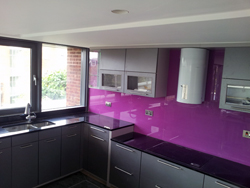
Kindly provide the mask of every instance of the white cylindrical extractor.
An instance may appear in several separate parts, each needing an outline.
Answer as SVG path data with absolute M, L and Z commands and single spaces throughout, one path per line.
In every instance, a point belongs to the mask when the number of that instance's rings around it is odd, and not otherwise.
M 196 104 L 200 104 L 204 101 L 206 84 L 207 73 L 208 59 L 208 50 L 204 49 L 194 48 L 182 48 L 181 51 L 180 67 L 179 72 L 178 86 L 177 95 L 177 101 L 183 103 Z

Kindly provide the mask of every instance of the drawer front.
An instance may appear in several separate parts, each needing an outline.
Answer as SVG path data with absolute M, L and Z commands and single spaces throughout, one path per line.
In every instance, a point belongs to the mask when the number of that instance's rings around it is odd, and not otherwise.
M 7 188 L 11 187 L 11 148 L 6 148 L 8 149 L 0 149 L 0 187 L 3 188 Z
M 44 130 L 40 132 L 39 133 L 39 140 L 42 140 L 50 138 L 56 137 L 61 135 L 61 128 L 54 128 L 52 129 Z
M 111 146 L 111 157 L 110 178 L 110 183 L 120 188 L 132 187 L 135 188 L 139 187 L 140 167 L 141 156 L 141 152 L 132 148 L 122 145 L 112 141 Z
M 11 147 L 11 137 L 7 137 L 9 138 L 4 138 L 0 139 L 0 149 Z
M 81 130 L 81 124 L 74 124 L 72 125 L 67 126 L 63 127 L 62 128 L 62 135 L 67 135 L 65 134 L 69 135 L 76 134 L 80 134 Z
M 166 186 L 166 183 L 159 180 L 153 179 L 154 178 L 141 177 L 140 180 L 140 188 L 171 188 L 173 187 L 169 187 L 167 184 Z M 187 185 L 189 184 L 187 183 L 186 183 Z M 200 188 L 202 188 L 201 186 Z
M 109 131 L 106 130 L 95 126 L 89 125 L 89 134 L 95 136 L 99 137 L 104 138 L 104 139 L 109 138 Z
M 206 175 L 205 177 L 204 184 L 204 188 L 240 188 L 238 187 L 233 185 L 217 179 Z
M 202 188 L 203 184 L 204 175 L 203 174 L 189 169 L 162 159 L 153 156 L 145 153 L 142 154 L 141 172 L 141 176 L 145 178 L 154 179 L 157 186 L 159 181 L 162 185 L 168 185 L 168 187 L 175 188 L 186 188 L 188 182 L 189 186 L 193 188 Z
M 35 133 L 28 133 L 23 135 L 15 136 L 12 137 L 12 146 L 14 146 L 28 143 L 38 141 L 38 132 L 33 132 Z

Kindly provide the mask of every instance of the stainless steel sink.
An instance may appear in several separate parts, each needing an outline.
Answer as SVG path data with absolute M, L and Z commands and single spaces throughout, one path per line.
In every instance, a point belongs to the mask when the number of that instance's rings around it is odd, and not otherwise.
M 14 132 L 26 130 L 33 130 L 38 129 L 42 127 L 53 125 L 55 124 L 53 123 L 48 121 L 44 121 L 42 122 L 26 123 L 20 124 L 20 123 L 15 125 L 11 125 L 3 127 L 3 129 L 4 129 L 9 132 Z

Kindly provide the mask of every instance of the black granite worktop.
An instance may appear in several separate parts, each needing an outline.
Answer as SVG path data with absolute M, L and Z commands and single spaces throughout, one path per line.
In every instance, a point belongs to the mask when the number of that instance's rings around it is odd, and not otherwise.
M 70 115 L 66 115 L 59 117 L 54 117 L 40 118 L 33 120 L 34 122 L 49 121 L 55 124 L 53 125 L 48 126 L 41 128 L 43 129 L 34 129 L 22 131 L 14 132 L 9 132 L 7 131 L 2 127 L 13 126 L 17 124 L 28 122 L 27 121 L 9 122 L 1 122 L 0 125 L 0 138 L 26 133 L 37 131 L 41 131 L 41 130 L 63 126 L 71 124 L 79 123 L 83 122 L 97 126 L 111 131 L 130 126 L 132 126 L 135 124 L 128 122 L 124 121 L 101 115 L 92 113 L 77 113 L 79 114 Z
M 169 161 L 183 166 L 202 173 L 216 178 L 222 180 L 240 187 L 246 188 L 250 188 L 250 167 L 248 166 L 231 161 L 211 155 L 188 148 L 154 138 L 138 133 L 133 132 L 117 137 L 111 139 L 111 140 L 130 147 L 155 156 Z

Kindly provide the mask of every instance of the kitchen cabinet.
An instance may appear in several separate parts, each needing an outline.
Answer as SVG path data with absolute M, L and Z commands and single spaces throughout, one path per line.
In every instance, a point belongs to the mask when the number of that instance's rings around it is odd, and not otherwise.
M 100 89 L 108 90 L 118 92 L 123 92 L 124 90 L 124 71 L 120 71 L 106 70 L 100 70 L 99 73 L 100 76 L 99 77 Z
M 0 187 L 11 187 L 11 138 L 9 137 L 10 138 L 6 138 L 0 139 Z
M 209 176 L 205 175 L 204 184 L 204 188 L 240 188 L 236 186 L 226 182 L 220 180 Z
M 140 179 L 139 181 L 140 175 L 141 151 L 122 145 L 113 141 L 111 143 L 111 153 L 110 174 L 110 183 L 115 186 L 121 188 L 125 188 L 130 187 L 137 188 L 139 187 Z
M 145 96 L 150 97 L 166 97 L 168 72 L 169 56 L 169 49 L 127 49 L 126 57 L 125 70 L 125 87 L 124 92 L 126 93 Z
M 103 49 L 102 51 L 101 49 L 100 60 L 100 69 L 103 70 L 109 70 L 124 71 L 125 63 L 125 58 L 126 50 L 124 49 Z
M 77 124 L 75 124 L 63 127 L 62 128 L 62 141 L 61 160 L 61 176 L 63 176 L 73 172 L 77 171 L 81 169 L 81 164 L 80 160 L 81 160 L 80 156 L 81 152 L 81 123 Z
M 89 124 L 88 129 L 89 127 L 88 134 L 88 157 L 87 170 L 93 174 L 106 181 L 107 179 L 108 156 L 109 136 L 109 131 Z
M 202 188 L 203 184 L 204 174 L 194 171 L 179 165 L 173 163 L 154 156 L 150 155 L 146 153 L 142 153 L 141 172 L 140 188 L 151 188 L 149 187 L 163 188 L 169 187 L 174 188 L 186 188 L 188 183 L 188 187 L 197 188 Z
M 43 184 L 44 183 L 60 177 L 60 169 L 61 149 L 61 128 L 57 128 L 53 129 L 46 130 L 39 132 L 39 174 L 39 184 Z
M 222 82 L 221 86 L 220 101 L 219 108 L 226 109 L 250 113 L 250 48 L 226 48 L 223 69 Z
M 38 132 L 33 132 L 35 133 L 31 133 L 12 137 L 12 188 L 30 188 L 35 186 L 38 185 Z

